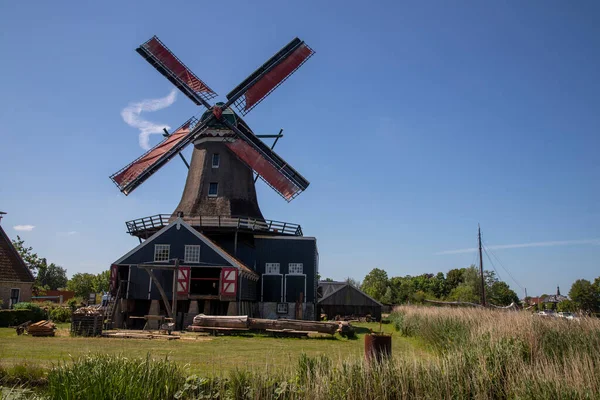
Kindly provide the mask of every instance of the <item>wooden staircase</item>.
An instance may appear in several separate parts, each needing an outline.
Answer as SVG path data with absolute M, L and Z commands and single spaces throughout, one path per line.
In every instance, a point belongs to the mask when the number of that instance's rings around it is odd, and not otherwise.
M 116 295 L 110 297 L 108 303 L 106 307 L 106 311 L 104 323 L 104 329 L 106 330 L 113 329 L 114 317 L 115 312 L 117 308 L 117 302 L 121 298 L 124 291 L 126 287 L 127 281 L 120 281 L 119 284 Z

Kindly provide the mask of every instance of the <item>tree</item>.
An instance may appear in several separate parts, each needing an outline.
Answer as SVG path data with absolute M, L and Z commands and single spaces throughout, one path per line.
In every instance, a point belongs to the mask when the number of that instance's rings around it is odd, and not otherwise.
M 577 308 L 575 304 L 572 300 L 564 300 L 560 302 L 559 302 L 557 306 L 557 311 L 562 312 L 573 312 L 577 311 Z
M 106 292 L 109 290 L 110 280 L 110 270 L 106 270 L 96 275 L 93 281 L 93 283 L 92 288 L 94 293 Z
M 592 312 L 598 310 L 599 306 L 599 298 L 594 286 L 590 281 L 584 279 L 580 279 L 574 282 L 569 292 L 569 296 L 575 304 L 577 308 L 585 312 Z
M 450 269 L 446 275 L 446 283 L 448 292 L 457 287 L 459 284 L 464 282 L 464 278 L 463 273 L 464 275 L 465 268 L 460 268 L 462 269 Z
M 378 301 L 381 301 L 386 293 L 387 288 L 389 283 L 388 278 L 386 271 L 378 268 L 375 268 L 365 277 L 361 286 L 361 290 L 371 297 Z
M 489 302 L 495 305 L 504 306 L 510 305 L 512 303 L 519 304 L 519 299 L 517 295 L 505 282 L 499 281 L 494 281 L 489 289 L 487 297 Z
M 23 260 L 34 276 L 36 276 L 39 265 L 42 259 L 34 252 L 32 247 L 26 247 L 23 240 L 17 235 L 17 239 L 12 241 L 13 245 Z
M 453 301 L 458 301 L 475 303 L 479 303 L 480 297 L 479 299 L 479 294 L 475 292 L 472 286 L 465 283 L 462 283 L 452 290 L 448 296 L 448 300 Z
M 85 299 L 89 298 L 89 294 L 94 292 L 94 288 L 96 277 L 95 275 L 88 273 L 75 273 L 72 277 L 67 284 L 67 289 L 75 292 L 75 296 L 79 297 L 83 297 Z
M 335 281 L 331 278 L 326 278 L 322 281 L 325 282 L 333 282 Z
M 13 245 L 35 278 L 35 281 L 33 287 L 33 291 L 37 293 L 46 289 L 55 290 L 60 288 L 64 288 L 67 283 L 66 269 L 52 263 L 48 264 L 46 258 L 41 258 L 34 252 L 32 247 L 26 247 L 23 240 L 18 236 L 16 240 L 13 240 Z
M 53 263 L 47 264 L 46 258 L 41 260 L 43 261 L 39 264 L 37 274 L 36 280 L 39 285 L 43 287 L 51 290 L 55 290 L 65 288 L 68 280 L 65 269 Z

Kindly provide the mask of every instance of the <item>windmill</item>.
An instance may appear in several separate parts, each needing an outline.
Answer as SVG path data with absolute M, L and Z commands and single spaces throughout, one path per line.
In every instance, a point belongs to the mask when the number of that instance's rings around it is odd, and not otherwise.
M 204 106 L 206 110 L 199 119 L 195 117 L 190 118 L 158 144 L 110 177 L 122 193 L 128 195 L 190 144 L 194 146 L 185 186 L 181 200 L 174 213 L 185 217 L 212 216 L 263 218 L 256 197 L 253 172 L 288 202 L 292 200 L 308 187 L 308 181 L 260 139 L 230 106 L 234 106 L 243 117 L 254 108 L 310 58 L 315 53 L 305 42 L 295 38 L 226 95 L 227 102 L 218 102 L 211 106 L 209 102 L 218 95 L 200 79 L 155 36 L 136 49 L 140 55 L 198 106 Z

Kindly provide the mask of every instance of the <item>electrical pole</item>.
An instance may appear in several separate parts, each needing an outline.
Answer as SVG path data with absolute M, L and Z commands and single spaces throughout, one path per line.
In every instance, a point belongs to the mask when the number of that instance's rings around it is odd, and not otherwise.
M 479 251 L 480 265 L 481 287 L 481 302 L 482 306 L 486 307 L 485 285 L 485 281 L 483 271 L 482 251 L 481 232 L 479 224 L 478 225 L 478 233 Z

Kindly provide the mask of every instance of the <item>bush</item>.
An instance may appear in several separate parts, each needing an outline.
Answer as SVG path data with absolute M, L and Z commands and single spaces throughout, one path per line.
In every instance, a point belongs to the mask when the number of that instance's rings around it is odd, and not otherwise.
M 0 327 L 16 326 L 28 321 L 30 321 L 33 323 L 47 318 L 45 312 L 38 307 L 34 305 L 38 309 L 20 309 L 4 310 L 0 310 Z M 31 304 L 29 303 L 17 303 L 20 304 Z
M 70 308 L 64 307 L 56 307 L 58 308 L 51 309 L 49 313 L 49 317 L 52 321 L 61 323 L 62 322 L 68 322 L 71 320 L 72 312 Z
M 32 322 L 36 322 L 42 320 L 47 319 L 47 313 L 38 305 L 34 303 L 24 302 L 14 304 L 13 309 L 16 310 L 30 310 L 33 314 Z

